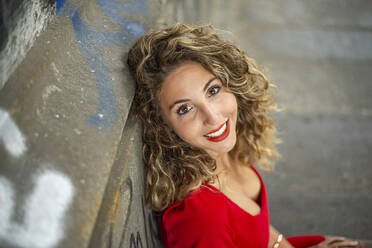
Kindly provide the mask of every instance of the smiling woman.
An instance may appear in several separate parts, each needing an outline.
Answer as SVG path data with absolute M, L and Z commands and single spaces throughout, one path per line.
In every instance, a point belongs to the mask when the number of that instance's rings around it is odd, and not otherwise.
M 216 116 L 213 112 L 217 110 L 206 103 L 208 99 L 214 104 L 224 107 L 225 103 L 220 98 L 220 88 L 223 96 L 227 95 L 229 99 L 235 99 L 238 107 L 235 124 L 234 132 L 238 138 L 228 156 L 247 166 L 253 163 L 259 163 L 260 167 L 270 170 L 278 153 L 274 145 L 277 139 L 274 122 L 268 115 L 268 110 L 276 108 L 273 96 L 269 90 L 271 85 L 265 76 L 257 67 L 254 60 L 250 58 L 236 46 L 221 39 L 211 26 L 194 27 L 184 24 L 177 24 L 168 29 L 154 31 L 139 39 L 133 46 L 128 55 L 128 65 L 137 85 L 135 97 L 133 103 L 134 111 L 143 122 L 144 159 L 148 169 L 147 177 L 148 189 L 146 193 L 147 199 L 154 210 L 161 211 L 176 201 L 182 200 L 193 190 L 198 189 L 203 182 L 210 182 L 214 180 L 219 169 L 216 161 L 206 150 L 194 145 L 194 140 L 190 143 L 182 138 L 183 133 L 176 133 L 192 118 L 201 118 L 201 112 L 209 124 L 203 131 L 202 136 L 214 130 L 223 124 L 222 116 Z M 200 105 L 200 96 L 205 90 L 204 104 Z M 168 108 L 174 104 L 178 107 L 172 111 Z M 203 88 L 213 78 L 217 78 L 209 83 L 211 87 Z M 167 92 L 167 88 L 174 88 L 174 92 Z M 198 95 L 197 99 L 187 99 Z M 207 98 L 208 94 L 214 94 L 219 93 Z M 194 128 L 188 132 L 196 132 Z
M 234 146 L 236 142 L 236 134 L 235 130 L 237 117 L 237 105 L 235 96 L 227 88 L 223 86 L 222 82 L 198 63 L 189 61 L 183 63 L 166 77 L 162 85 L 160 93 L 160 103 L 162 115 L 164 120 L 175 133 L 184 141 L 207 152 L 210 156 L 216 159 L 219 155 L 228 153 Z
M 128 58 L 129 69 L 136 82 L 136 91 L 133 103 L 133 110 L 142 121 L 143 127 L 143 158 L 147 167 L 146 186 L 146 200 L 153 210 L 158 211 L 163 243 L 165 247 L 290 247 L 328 247 L 345 246 L 356 247 L 356 243 L 339 237 L 326 238 L 320 235 L 304 236 L 285 238 L 270 225 L 265 185 L 253 163 L 266 170 L 271 170 L 278 155 L 275 144 L 278 140 L 274 122 L 269 115 L 269 111 L 277 109 L 270 89 L 274 87 L 258 68 L 254 60 L 232 43 L 222 40 L 211 26 L 194 26 L 183 24 L 176 24 L 168 29 L 156 30 L 140 38 L 129 51 Z

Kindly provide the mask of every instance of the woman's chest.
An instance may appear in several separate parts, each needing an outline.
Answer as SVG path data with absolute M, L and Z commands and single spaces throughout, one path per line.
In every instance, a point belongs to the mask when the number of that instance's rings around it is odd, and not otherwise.
M 231 181 L 237 184 L 229 184 L 228 188 L 224 187 L 222 194 L 223 203 L 228 211 L 229 221 L 231 225 L 231 233 L 233 241 L 236 247 L 253 247 L 260 248 L 262 247 L 267 248 L 269 237 L 269 217 L 266 190 L 264 183 L 259 176 L 258 172 L 253 167 L 252 171 L 254 175 L 251 174 L 242 181 L 236 180 Z
M 236 244 L 236 247 L 267 247 L 269 236 L 269 216 L 266 195 L 266 191 L 264 185 L 261 186 L 260 179 L 258 183 L 252 183 L 250 191 L 244 191 L 239 193 L 226 195 L 227 204 L 229 205 L 231 222 L 232 226 L 234 243 Z
M 225 180 L 225 184 L 221 188 L 221 192 L 228 198 L 243 210 L 249 214 L 255 216 L 259 214 L 261 210 L 260 201 L 261 200 L 260 196 L 262 188 L 261 182 L 257 174 L 251 170 L 246 173 L 245 178 L 239 178 L 235 181 L 234 178 L 230 178 L 230 180 Z

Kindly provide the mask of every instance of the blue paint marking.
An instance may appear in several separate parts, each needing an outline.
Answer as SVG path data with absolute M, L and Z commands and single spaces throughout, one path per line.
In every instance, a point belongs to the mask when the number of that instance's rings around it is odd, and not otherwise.
M 124 27 L 128 30 L 131 35 L 136 37 L 141 35 L 145 33 L 145 30 L 142 25 L 139 24 L 128 20 L 123 16 L 121 12 L 124 11 L 128 12 L 131 9 L 135 9 L 137 14 L 140 13 L 147 11 L 147 4 L 146 7 L 140 8 L 138 7 L 143 5 L 144 3 L 141 5 L 137 2 L 132 3 L 128 4 L 119 3 L 114 0 L 96 0 L 103 11 L 111 20 L 112 21 L 117 23 Z M 136 3 L 136 8 L 131 8 L 131 6 L 135 3 Z
M 56 5 L 56 9 L 57 15 L 63 7 L 65 3 L 65 0 L 57 0 Z
M 103 57 L 100 53 L 100 47 L 107 45 L 118 45 L 127 44 L 134 41 L 139 36 L 143 35 L 147 31 L 141 24 L 129 21 L 122 14 L 122 12 L 131 13 L 145 13 L 148 9 L 146 2 L 143 0 L 131 3 L 120 3 L 114 0 L 96 0 L 104 14 L 114 22 L 120 24 L 124 29 L 119 32 L 103 32 L 95 30 L 89 27 L 83 22 L 77 9 L 64 0 L 58 0 L 57 5 L 57 12 L 61 15 L 71 18 L 72 22 L 78 42 L 96 79 L 96 84 L 98 91 L 98 100 L 99 104 L 96 114 L 88 118 L 88 122 L 101 129 L 110 127 L 114 122 L 116 117 L 115 94 L 112 81 L 108 67 L 103 63 Z
M 98 99 L 99 105 L 96 114 L 92 116 L 88 119 L 89 122 L 96 125 L 100 129 L 107 127 L 112 123 L 116 114 L 115 102 L 115 98 L 112 81 L 109 75 L 109 71 L 103 62 L 100 54 L 96 47 L 93 39 L 89 38 L 93 33 L 94 39 L 103 41 L 103 34 L 96 32 L 92 31 L 86 27 L 82 21 L 78 12 L 74 12 L 76 13 L 72 17 L 72 21 L 75 31 L 78 40 L 84 54 L 94 74 L 96 79 L 96 83 L 98 91 Z
M 141 0 L 133 1 L 130 3 L 120 3 L 115 0 L 97 0 L 98 3 L 104 11 L 109 11 L 116 10 L 123 11 L 127 13 L 138 14 L 142 14 L 147 12 L 148 8 L 147 4 L 145 0 Z

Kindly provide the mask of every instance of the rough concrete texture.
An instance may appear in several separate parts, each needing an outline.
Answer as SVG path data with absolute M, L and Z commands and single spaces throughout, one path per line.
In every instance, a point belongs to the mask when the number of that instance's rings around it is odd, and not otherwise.
M 272 224 L 287 236 L 306 233 L 318 233 L 345 236 L 362 239 L 372 239 L 372 170 L 371 166 L 372 156 L 372 86 L 370 78 L 372 77 L 372 5 L 370 1 L 323 0 L 307 1 L 288 0 L 272 1 L 235 1 L 231 2 L 219 1 L 177 1 L 168 9 L 181 10 L 171 12 L 178 20 L 196 23 L 211 23 L 218 27 L 232 32 L 237 43 L 245 49 L 261 66 L 265 67 L 269 76 L 278 87 L 277 100 L 283 111 L 275 115 L 283 141 L 279 148 L 283 157 L 278 163 L 275 172 L 264 174 L 268 189 Z
M 268 187 L 272 224 L 286 235 L 309 233 L 335 234 L 364 239 L 372 239 L 372 200 L 371 137 L 372 101 L 370 96 L 372 5 L 367 1 L 299 1 L 291 0 L 269 1 L 177 0 L 172 1 L 58 0 L 52 7 L 58 12 L 37 39 L 25 58 L 14 73 L 8 68 L 9 79 L 0 92 L 0 247 L 160 247 L 154 214 L 143 205 L 143 166 L 141 160 L 140 126 L 128 117 L 134 86 L 126 71 L 123 59 L 131 43 L 146 30 L 167 25 L 175 20 L 199 23 L 212 23 L 218 27 L 232 31 L 237 42 L 262 65 L 269 69 L 268 73 L 279 89 L 277 100 L 284 111 L 275 115 L 284 142 L 280 147 L 282 157 L 275 172 L 264 175 Z
M 47 0 L 37 0 L 33 1 L 21 0 L 16 0 L 8 1 L 2 0 L 0 3 L 0 91 L 11 74 L 15 71 L 17 67 L 22 61 L 34 43 L 36 38 L 47 24 L 48 21 L 55 11 L 55 1 Z
M 156 229 L 152 220 L 152 213 L 143 205 L 143 173 L 140 152 L 140 137 L 138 126 L 128 123 L 123 134 L 133 94 L 134 85 L 127 72 L 123 61 L 130 44 L 150 27 L 154 27 L 161 8 L 161 3 L 157 1 L 118 2 L 114 0 L 56 1 L 53 7 L 58 12 L 39 36 L 23 61 L 9 79 L 0 92 L 0 247 L 157 247 Z
M 90 243 L 90 247 L 161 247 L 160 235 L 157 228 L 156 214 L 148 209 L 145 205 L 144 196 L 144 180 L 143 182 L 144 169 L 142 162 L 142 146 L 140 132 L 140 127 L 137 121 L 128 118 L 121 141 L 120 146 L 126 149 L 119 149 L 110 176 L 94 231 Z

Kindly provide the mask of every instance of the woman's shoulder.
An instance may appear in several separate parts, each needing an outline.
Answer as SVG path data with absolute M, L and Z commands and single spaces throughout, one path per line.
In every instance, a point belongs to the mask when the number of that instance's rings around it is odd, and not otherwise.
M 169 207 L 163 212 L 162 221 L 162 237 L 165 247 L 192 247 L 197 244 L 201 247 L 234 247 L 232 240 L 232 229 L 231 222 L 229 218 L 229 214 L 226 210 L 226 203 L 220 192 L 216 191 L 205 184 L 203 184 L 199 189 L 192 192 L 185 199 L 174 204 Z
M 232 234 L 232 228 L 229 213 L 226 209 L 226 203 L 220 192 L 216 191 L 212 188 L 205 184 L 202 184 L 199 189 L 192 192 L 183 200 L 175 203 L 166 209 L 163 213 L 161 226 L 162 224 L 163 241 L 166 244 L 172 244 L 164 247 L 192 247 L 195 243 L 200 244 L 201 247 L 234 247 L 231 240 Z M 222 246 L 220 245 L 226 243 L 227 244 Z
M 184 199 L 180 201 L 173 204 L 164 211 L 162 216 L 163 222 L 167 222 L 171 219 L 215 219 L 216 215 L 222 217 L 227 214 L 226 207 L 227 207 L 226 202 L 221 192 L 220 192 L 211 186 L 207 184 L 203 183 L 198 189 L 193 191 Z

